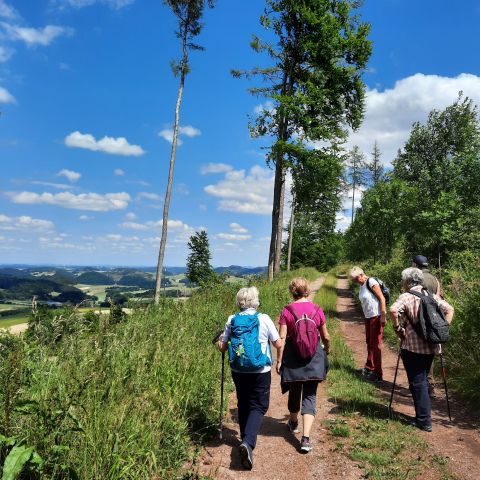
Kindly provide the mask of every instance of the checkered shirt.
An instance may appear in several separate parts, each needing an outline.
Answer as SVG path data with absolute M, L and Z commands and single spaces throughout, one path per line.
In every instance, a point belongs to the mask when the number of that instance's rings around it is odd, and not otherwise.
M 414 330 L 411 322 L 418 323 L 417 316 L 421 300 L 414 295 L 407 293 L 402 293 L 399 297 L 391 306 L 390 311 L 396 314 L 399 319 L 400 324 L 405 328 L 405 337 L 402 344 L 402 349 L 421 354 L 438 354 L 440 351 L 440 345 L 429 344 L 422 339 Z M 446 315 L 451 306 L 448 303 L 437 295 L 433 295 Z M 421 292 L 422 286 L 419 285 L 412 288 L 413 291 Z

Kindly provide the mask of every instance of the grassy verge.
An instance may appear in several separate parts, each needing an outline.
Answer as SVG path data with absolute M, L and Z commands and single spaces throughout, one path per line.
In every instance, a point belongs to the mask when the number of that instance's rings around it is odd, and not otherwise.
M 216 331 L 224 326 L 227 316 L 235 311 L 235 294 L 239 286 L 229 284 L 197 292 L 186 302 L 164 300 L 161 305 L 135 309 L 126 319 L 120 314 L 114 319 L 101 315 L 63 311 L 54 312 L 55 318 L 45 318 L 24 338 L 0 334 L 0 473 L 7 477 L 1 466 L 7 465 L 6 459 L 22 455 L 23 467 L 21 478 L 66 480 L 169 479 L 178 478 L 179 473 L 204 440 L 216 431 L 218 417 L 220 354 L 210 342 Z M 301 275 L 311 279 L 319 275 L 313 268 L 280 275 L 271 285 L 262 280 L 254 282 L 260 289 L 261 310 L 275 319 L 289 299 L 287 286 L 292 276 Z
M 21 314 L 17 314 L 19 315 L 11 315 L 2 319 L 0 317 L 0 329 L 7 328 L 16 325 L 29 322 L 28 321 L 29 315 Z
M 327 315 L 329 332 L 332 338 L 332 353 L 330 357 L 330 369 L 327 386 L 327 392 L 332 402 L 336 405 L 335 412 L 336 416 L 335 420 L 326 422 L 326 426 L 335 442 L 335 449 L 345 453 L 351 459 L 359 464 L 365 473 L 365 478 L 380 480 L 419 478 L 424 472 L 431 471 L 435 472 L 434 478 L 441 480 L 454 479 L 448 472 L 446 459 L 429 454 L 426 443 L 413 428 L 402 424 L 398 421 L 389 419 L 385 401 L 381 399 L 373 385 L 361 380 L 357 374 L 353 354 L 342 338 L 339 322 L 336 318 L 336 275 L 329 273 L 324 284 L 314 300 L 323 307 Z

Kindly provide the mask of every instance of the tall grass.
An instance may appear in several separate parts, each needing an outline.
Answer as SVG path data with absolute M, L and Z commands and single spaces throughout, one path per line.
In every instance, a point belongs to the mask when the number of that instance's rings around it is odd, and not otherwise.
M 134 310 L 125 320 L 112 324 L 102 318 L 86 318 L 74 314 L 44 322 L 48 327 L 33 323 L 31 332 L 24 340 L 5 335 L 0 337 L 0 466 L 15 448 L 31 447 L 34 452 L 22 469 L 27 478 L 58 479 L 160 479 L 177 478 L 185 462 L 194 455 L 194 446 L 216 430 L 218 411 L 220 357 L 211 341 L 216 331 L 223 326 L 228 315 L 235 311 L 234 297 L 239 285 L 224 285 L 196 293 L 186 302 L 164 301 L 160 306 Z M 255 282 L 260 288 L 261 310 L 275 319 L 289 299 L 287 285 L 292 276 L 301 275 L 311 279 L 319 275 L 313 268 L 280 275 L 271 285 L 261 279 Z

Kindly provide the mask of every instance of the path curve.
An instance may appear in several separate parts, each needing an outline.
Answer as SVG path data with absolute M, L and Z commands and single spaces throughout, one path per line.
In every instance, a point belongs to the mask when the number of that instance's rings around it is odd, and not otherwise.
M 239 443 L 239 430 L 236 421 L 236 399 L 235 392 L 230 395 L 228 413 L 224 427 L 224 439 L 214 441 L 204 449 L 199 462 L 199 473 L 221 480 L 305 480 L 319 478 L 354 480 L 362 478 L 360 469 L 345 457 L 332 451 L 335 445 L 327 442 L 327 431 L 320 423 L 326 418 L 333 418 L 329 412 L 334 406 L 328 400 L 322 384 L 318 392 L 317 418 L 313 428 L 311 438 L 315 448 L 310 455 L 301 455 L 298 451 L 301 434 L 294 435 L 287 431 L 286 422 L 288 418 L 287 397 L 282 395 L 280 389 L 280 377 L 272 370 L 272 381 L 270 407 L 264 418 L 254 455 L 254 466 L 252 471 L 246 471 L 241 466 L 237 450 Z M 310 301 L 312 300 L 324 281 L 323 276 L 311 283 Z
M 437 388 L 438 393 L 432 403 L 432 413 L 433 429 L 432 433 L 419 432 L 429 444 L 433 453 L 449 459 L 449 469 L 459 478 L 465 480 L 478 480 L 480 476 L 480 414 L 467 408 L 455 399 L 451 399 L 452 423 L 448 419 L 445 396 L 441 389 Z M 363 367 L 366 355 L 364 320 L 357 310 L 346 278 L 340 278 L 338 282 L 337 312 L 341 325 L 342 333 L 348 345 L 352 349 L 358 368 Z M 415 414 L 405 371 L 400 360 L 393 405 L 393 410 L 413 419 Z M 387 403 L 389 399 L 394 377 L 398 353 L 384 345 L 382 351 L 382 363 L 384 380 L 383 385 L 379 388 Z M 437 385 L 442 379 L 436 379 Z

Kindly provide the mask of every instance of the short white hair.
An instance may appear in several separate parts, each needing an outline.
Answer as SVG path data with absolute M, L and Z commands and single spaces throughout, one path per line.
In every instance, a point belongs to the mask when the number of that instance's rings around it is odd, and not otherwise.
M 241 288 L 238 292 L 236 296 L 236 302 L 238 307 L 242 309 L 253 308 L 257 309 L 259 305 L 259 292 L 257 288 L 253 286 L 254 287 L 247 287 Z
M 357 266 L 354 266 L 350 271 L 350 275 L 352 279 L 354 279 L 361 275 L 363 275 L 365 274 L 363 269 Z
M 419 285 L 423 284 L 424 278 L 423 271 L 418 268 L 414 267 L 410 267 L 403 270 L 401 275 L 402 277 L 402 282 L 409 288 Z

